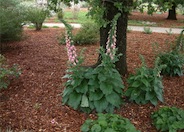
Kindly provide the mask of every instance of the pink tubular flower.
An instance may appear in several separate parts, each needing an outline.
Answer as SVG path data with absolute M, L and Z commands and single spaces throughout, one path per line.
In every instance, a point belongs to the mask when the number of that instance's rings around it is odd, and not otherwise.
M 111 59 L 112 61 L 114 59 L 116 46 L 116 27 L 113 32 L 113 36 L 109 36 L 111 35 L 109 31 L 109 34 L 108 39 L 106 43 L 106 53 Z
M 74 45 L 72 45 L 72 41 L 70 36 L 67 35 L 69 34 L 66 34 L 65 39 L 66 43 L 67 53 L 70 64 L 75 65 L 78 63 L 77 54 L 76 53 L 76 49 Z

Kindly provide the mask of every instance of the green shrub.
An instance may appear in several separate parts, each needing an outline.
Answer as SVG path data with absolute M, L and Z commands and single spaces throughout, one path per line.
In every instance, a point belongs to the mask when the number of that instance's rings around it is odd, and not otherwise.
M 94 23 L 88 23 L 90 22 L 83 24 L 79 31 L 78 31 L 76 35 L 73 36 L 73 40 L 75 45 L 91 44 L 93 44 L 99 41 L 99 29 L 98 25 Z M 63 44 L 65 44 L 65 38 L 63 35 L 61 39 L 60 38 L 60 43 Z
M 161 108 L 157 111 L 152 114 L 151 117 L 153 121 L 154 126 L 158 129 L 156 130 L 162 131 L 177 132 L 175 131 L 184 129 L 184 110 L 174 107 L 163 107 Z
M 84 124 L 81 127 L 81 131 L 84 132 L 140 132 L 138 131 L 137 131 L 133 124 L 129 121 L 129 119 L 118 116 L 120 115 L 112 114 L 98 114 L 98 118 L 96 120 L 92 120 L 90 119 L 86 120 Z
M 162 69 L 161 73 L 164 75 L 175 76 L 182 76 L 183 74 L 184 58 L 183 54 L 182 54 L 175 50 L 172 50 L 174 51 L 160 53 L 158 56 L 160 58 L 159 65 L 164 65 L 162 64 L 166 65 L 166 67 Z
M 14 67 L 9 68 L 8 65 L 5 64 L 5 57 L 1 55 L 0 56 L 0 89 L 7 88 L 10 82 L 9 79 L 11 77 L 18 77 L 20 73 L 20 70 L 19 72 L 16 65 L 12 66 Z
M 162 103 L 163 101 L 163 93 L 162 76 L 161 78 L 160 73 L 161 69 L 165 66 L 158 66 L 158 64 L 159 58 L 157 58 L 155 62 L 155 66 L 152 70 L 152 68 L 148 68 L 144 62 L 144 60 L 142 57 L 142 66 L 139 68 L 137 70 L 135 75 L 131 75 L 128 79 L 128 88 L 124 95 L 128 96 L 130 99 L 130 101 L 134 101 L 138 104 L 145 104 L 149 102 L 150 102 L 154 105 L 157 105 L 157 101 L 160 100 Z
M 18 4 L 17 1 L 13 0 L 0 0 L 0 31 L 0 41 L 6 41 L 17 40 L 21 38 L 22 34 L 22 30 L 23 16 L 17 7 Z
M 150 27 L 144 27 L 144 33 L 147 34 L 151 34 L 152 32 L 152 31 Z
M 42 26 L 43 23 L 46 18 L 49 14 L 49 12 L 46 8 L 42 7 L 41 7 L 37 5 L 32 2 L 22 2 L 20 5 L 20 7 L 24 9 L 24 13 L 25 19 L 28 23 L 29 22 L 33 23 L 36 29 L 37 30 L 41 30 Z

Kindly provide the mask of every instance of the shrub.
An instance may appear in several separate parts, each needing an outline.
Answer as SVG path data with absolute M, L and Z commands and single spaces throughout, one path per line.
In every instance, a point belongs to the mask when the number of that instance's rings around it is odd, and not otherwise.
M 153 121 L 154 126 L 156 126 L 157 130 L 163 131 L 176 132 L 177 130 L 181 130 L 184 129 L 184 110 L 174 107 L 163 107 L 161 108 L 157 111 L 152 114 L 151 117 Z
M 17 7 L 18 4 L 17 1 L 13 0 L 0 0 L 0 31 L 0 40 L 3 41 L 7 41 L 16 40 L 20 39 L 22 34 L 22 30 L 23 16 Z
M 151 28 L 149 27 L 144 27 L 144 33 L 149 34 L 153 33 L 152 32 Z
M 83 24 L 79 31 L 78 31 L 76 35 L 73 36 L 73 40 L 75 45 L 91 44 L 93 44 L 99 41 L 99 29 L 98 25 L 94 23 L 88 23 L 90 22 Z M 61 44 L 65 44 L 65 40 L 64 36 L 63 36 L 60 41 Z
M 9 68 L 8 65 L 5 64 L 5 57 L 1 55 L 0 56 L 0 89 L 5 88 L 7 88 L 10 82 L 9 79 L 11 77 L 18 77 L 20 73 L 20 70 L 19 72 L 16 65 L 12 66 L 14 67 Z
M 129 85 L 127 90 L 125 93 L 125 95 L 129 97 L 131 101 L 135 101 L 138 104 L 145 104 L 149 102 L 150 102 L 154 105 L 157 105 L 157 101 L 160 100 L 162 103 L 163 101 L 163 93 L 162 76 L 161 78 L 160 73 L 161 69 L 165 66 L 158 66 L 158 64 L 159 58 L 156 59 L 155 63 L 155 67 L 152 69 L 147 67 L 145 63 L 144 64 L 144 60 L 142 57 L 142 66 L 139 68 L 137 70 L 135 75 L 131 75 L 128 79 L 128 85 Z
M 183 74 L 184 58 L 183 54 L 180 53 L 176 50 L 172 50 L 174 51 L 160 53 L 158 56 L 160 58 L 159 65 L 164 65 L 162 64 L 166 65 L 166 67 L 162 69 L 161 73 L 164 75 L 175 76 L 182 76 Z
M 43 23 L 46 18 L 49 14 L 49 12 L 46 8 L 42 7 L 39 6 L 31 2 L 22 2 L 21 5 L 22 7 L 20 8 L 24 8 L 25 12 L 24 13 L 26 22 L 27 21 L 33 23 L 36 29 L 37 30 L 41 30 L 42 26 Z
M 118 116 L 120 115 L 112 114 L 98 114 L 98 118 L 96 120 L 92 120 L 90 119 L 86 120 L 84 124 L 81 127 L 81 131 L 84 132 L 140 132 L 138 131 L 137 131 L 133 124 L 129 121 L 129 119 Z

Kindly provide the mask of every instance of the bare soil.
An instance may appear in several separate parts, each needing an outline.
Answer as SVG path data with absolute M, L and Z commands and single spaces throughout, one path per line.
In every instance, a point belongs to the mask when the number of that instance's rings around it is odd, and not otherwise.
M 93 114 L 88 115 L 72 109 L 62 104 L 62 99 L 60 95 L 64 89 L 63 84 L 66 80 L 62 79 L 67 68 L 67 55 L 64 45 L 59 45 L 58 39 L 63 31 L 61 28 L 57 29 L 47 28 L 49 29 L 44 29 L 38 32 L 33 30 L 25 29 L 24 32 L 25 38 L 18 42 L 13 42 L 2 44 L 6 46 L 3 53 L 7 59 L 7 63 L 11 65 L 15 63 L 18 64 L 21 69 L 22 73 L 18 79 L 13 79 L 9 87 L 0 91 L 0 126 L 3 132 L 8 128 L 10 128 L 16 132 L 23 130 L 27 130 L 35 132 L 80 132 L 80 127 L 87 118 L 96 116 Z M 184 76 L 180 77 L 167 77 L 163 76 L 164 92 L 164 103 L 159 103 L 156 107 L 150 104 L 142 105 L 138 105 L 128 101 L 118 110 L 114 112 L 130 119 L 137 129 L 143 132 L 158 132 L 151 123 L 150 114 L 159 108 L 165 106 L 175 106 L 184 109 Z M 127 53 L 128 73 L 134 73 L 135 69 L 139 67 L 141 63 L 139 58 L 139 54 L 143 54 L 149 67 L 153 66 L 153 62 L 155 58 L 155 52 L 152 47 L 153 43 L 158 43 L 158 51 L 163 51 L 169 48 L 169 44 L 175 41 L 177 35 L 160 34 L 156 33 L 149 34 L 145 34 L 141 32 L 131 32 L 127 34 Z M 95 50 L 99 48 L 99 44 L 93 44 L 95 45 L 77 46 L 78 53 L 82 48 L 86 47 L 85 55 L 86 57 L 84 64 L 89 65 L 95 63 L 98 56 Z M 123 78 L 126 85 L 126 77 Z

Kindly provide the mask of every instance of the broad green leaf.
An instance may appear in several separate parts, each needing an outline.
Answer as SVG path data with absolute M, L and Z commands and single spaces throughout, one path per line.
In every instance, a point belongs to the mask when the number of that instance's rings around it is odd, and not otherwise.
M 115 130 L 111 128 L 107 128 L 104 132 L 117 132 Z
M 131 83 L 131 87 L 133 87 L 137 88 L 142 84 L 138 81 L 134 81 L 132 85 Z
M 88 99 L 86 95 L 84 95 L 82 96 L 81 107 L 89 107 L 89 103 Z
M 157 104 L 157 98 L 155 97 L 153 97 L 150 101 L 152 104 L 156 106 Z
M 107 83 L 108 82 L 103 82 L 101 83 L 100 84 L 100 88 L 103 93 L 103 94 L 107 95 L 111 93 L 112 93 L 113 89 L 113 86 L 112 85 Z
M 100 113 L 102 112 L 107 108 L 108 104 L 108 103 L 105 98 L 102 98 L 102 99 L 95 101 L 94 100 L 94 105 L 97 112 Z
M 145 99 L 147 100 L 151 100 L 155 95 L 153 92 L 149 91 L 147 91 L 146 94 Z
M 82 95 L 75 92 L 72 92 L 69 97 L 68 104 L 68 105 L 72 107 L 76 110 L 78 107 L 81 101 L 82 96 L 80 96 Z
M 112 92 L 112 93 L 106 96 L 106 100 L 111 104 L 117 107 L 119 107 L 119 106 L 122 102 L 121 96 L 114 92 Z
M 92 101 L 100 100 L 103 96 L 104 94 L 103 95 L 102 91 L 98 90 L 99 91 L 91 92 L 90 92 L 89 96 L 89 100 Z
M 157 98 L 162 102 L 164 102 L 163 96 L 161 91 L 160 93 L 157 93 Z
M 88 85 L 87 80 L 82 80 L 84 81 L 81 81 L 80 85 L 78 85 L 75 89 L 78 93 L 82 93 L 86 94 L 88 90 Z
M 91 132 L 101 132 L 101 126 L 97 124 L 94 124 L 91 129 Z

